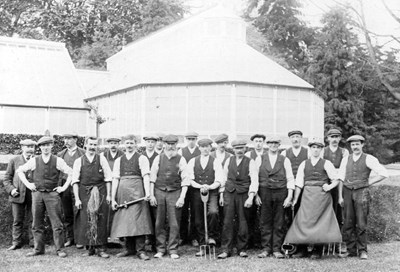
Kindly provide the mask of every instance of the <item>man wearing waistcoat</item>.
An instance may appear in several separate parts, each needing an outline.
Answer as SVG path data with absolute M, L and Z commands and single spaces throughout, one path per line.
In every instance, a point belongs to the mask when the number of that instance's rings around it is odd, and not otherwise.
M 347 149 L 339 147 L 339 144 L 342 138 L 342 134 L 340 130 L 333 128 L 328 131 L 327 136 L 327 140 L 329 145 L 323 149 L 322 153 L 322 157 L 327 160 L 331 161 L 335 168 L 335 169 L 339 170 L 341 161 L 345 157 L 349 155 L 349 153 Z M 338 193 L 339 185 L 331 190 L 333 208 L 340 227 L 342 227 L 344 220 L 343 218 L 342 209 L 338 203 Z M 340 247 L 340 252 L 346 252 L 345 242 Z
M 33 245 L 33 238 L 31 226 L 32 224 L 32 213 L 31 209 L 32 205 L 32 198 L 31 191 L 26 189 L 26 187 L 19 178 L 15 171 L 24 164 L 34 155 L 36 142 L 30 139 L 20 141 L 22 151 L 21 155 L 16 156 L 9 161 L 5 174 L 3 183 L 6 191 L 9 196 L 9 202 L 11 202 L 13 219 L 12 236 L 12 245 L 6 250 L 15 250 L 22 247 L 24 242 L 24 228 L 28 238 L 28 242 Z M 25 176 L 32 183 L 32 173 L 28 171 Z
M 232 156 L 233 155 L 227 152 L 226 153 L 226 148 L 229 142 L 229 137 L 228 135 L 223 133 L 223 134 L 218 135 L 214 140 L 214 141 L 217 145 L 217 147 L 215 151 L 211 152 L 211 154 L 209 154 L 222 164 L 222 166 L 223 168 L 228 158 Z
M 149 176 L 150 174 L 149 161 L 146 156 L 142 155 L 137 152 L 137 138 L 133 135 L 127 135 L 124 140 L 126 151 L 124 155 L 116 160 L 113 172 L 112 193 L 112 208 L 116 211 L 112 225 L 111 238 L 125 238 L 125 250 L 117 254 L 117 257 L 124 257 L 135 254 L 142 260 L 150 260 L 145 251 L 145 236 L 153 233 L 153 229 L 151 221 L 149 205 L 148 203 L 150 196 L 150 187 Z M 137 200 L 145 197 L 145 200 L 125 208 L 118 209 L 118 204 L 122 204 L 126 202 Z
M 180 228 L 180 242 L 183 243 L 191 241 L 192 246 L 196 247 L 199 246 L 198 240 L 199 238 L 195 228 L 195 209 L 193 205 L 193 196 L 194 190 L 192 187 L 188 187 L 188 191 L 185 199 L 185 203 L 182 209 L 181 223 Z M 189 132 L 185 134 L 185 138 L 187 142 L 187 146 L 179 150 L 178 154 L 184 157 L 187 163 L 193 158 L 200 155 L 200 151 L 196 144 L 197 143 L 198 133 L 194 132 Z
M 73 231 L 74 217 L 74 205 L 73 192 L 72 187 L 68 187 L 68 189 L 61 194 L 61 198 L 63 210 L 63 223 L 65 231 L 66 241 L 64 246 L 67 247 L 74 245 L 74 235 Z M 77 146 L 77 140 L 79 135 L 72 133 L 62 135 L 66 148 L 58 153 L 57 156 L 63 159 L 67 164 L 72 169 L 75 160 L 85 154 L 85 150 Z M 68 176 L 65 174 L 60 175 L 60 186 L 64 185 Z M 77 245 L 77 248 L 81 248 L 81 245 Z
M 344 206 L 344 215 L 345 220 L 343 228 L 343 237 L 347 247 L 347 252 L 340 257 L 357 256 L 357 250 L 360 259 L 368 259 L 367 250 L 367 219 L 369 211 L 370 197 L 369 187 L 374 184 L 388 177 L 387 169 L 379 163 L 378 159 L 371 155 L 365 154 L 362 150 L 364 146 L 365 138 L 359 135 L 353 135 L 347 139 L 352 152 L 349 156 L 343 158 L 340 167 L 339 176 L 342 181 L 339 185 L 339 204 Z M 371 170 L 378 174 L 370 177 Z
M 115 162 L 118 158 L 124 155 L 124 152 L 119 149 L 119 145 L 121 141 L 122 140 L 118 137 L 111 137 L 106 140 L 108 147 L 104 152 L 100 153 L 100 155 L 105 157 L 110 167 L 111 171 L 113 171 Z M 114 216 L 114 211 L 110 204 L 108 212 L 107 224 L 108 230 L 107 228 L 108 237 L 110 237 L 112 224 Z M 111 244 L 114 241 L 110 239 Z
M 247 152 L 245 155 L 254 160 L 256 160 L 256 158 L 262 155 L 267 153 L 267 151 L 264 147 L 266 136 L 262 134 L 256 134 L 251 136 L 250 140 L 253 142 L 254 148 L 253 150 Z
M 238 228 L 236 247 L 240 257 L 249 257 L 246 252 L 249 236 L 248 229 L 249 209 L 253 204 L 254 197 L 257 193 L 258 189 L 258 170 L 255 161 L 245 156 L 246 141 L 240 139 L 232 141 L 232 146 L 236 156 L 231 156 L 224 166 L 225 182 L 222 183 L 223 201 L 221 201 L 224 207 L 224 222 L 223 226 L 221 247 L 222 253 L 218 255 L 218 259 L 224 259 L 230 256 L 233 250 L 234 238 L 234 222 L 235 216 L 237 216 Z
M 108 236 L 107 231 L 107 222 L 109 206 L 111 198 L 111 188 L 110 183 L 112 179 L 112 173 L 108 163 L 104 156 L 96 154 L 98 143 L 97 137 L 89 137 L 85 139 L 86 154 L 74 161 L 72 184 L 75 197 L 75 205 L 78 211 L 75 215 L 74 236 L 76 243 L 87 247 L 89 251 L 82 256 L 91 256 L 96 254 L 100 257 L 107 258 L 110 256 L 105 252 L 105 247 L 107 243 Z
M 206 242 L 211 245 L 217 245 L 215 240 L 218 235 L 219 212 L 218 207 L 218 189 L 224 177 L 221 163 L 217 161 L 212 157 L 210 156 L 212 140 L 208 139 L 201 139 L 198 143 L 201 155 L 194 158 L 189 161 L 187 169 L 188 171 L 188 176 L 191 181 L 191 186 L 194 188 L 193 199 L 195 210 L 195 225 L 196 231 L 199 235 L 198 239 L 200 244 L 204 244 Z M 205 241 L 204 212 L 204 206 L 201 198 L 201 194 L 208 194 L 207 211 L 207 219 L 209 236 L 208 241 Z M 203 256 L 206 252 L 200 251 L 196 253 L 197 257 Z
M 297 172 L 300 164 L 309 158 L 309 150 L 301 145 L 303 133 L 298 130 L 293 130 L 288 133 L 288 136 L 291 142 L 292 146 L 285 150 L 280 154 L 286 157 L 290 160 L 292 166 L 292 170 L 295 180 L 296 178 Z M 293 222 L 292 213 L 293 213 L 291 208 L 286 208 L 286 224 L 288 229 Z M 294 258 L 305 257 L 307 248 L 300 245 L 297 249 L 297 253 L 293 255 Z M 300 206 L 300 203 L 294 207 L 294 215 L 296 215 L 298 210 Z M 301 201 L 302 190 L 299 197 L 297 201 Z
M 259 168 L 259 192 L 258 205 L 260 205 L 260 216 L 261 244 L 263 251 L 257 256 L 261 258 L 269 257 L 272 253 L 275 258 L 285 258 L 281 252 L 281 248 L 285 234 L 284 225 L 285 208 L 290 207 L 295 187 L 291 164 L 289 159 L 279 154 L 280 139 L 277 137 L 272 137 L 267 140 L 268 153 L 256 158 L 256 164 Z
M 163 133 L 158 133 L 156 134 L 157 136 L 157 141 L 155 145 L 155 151 L 156 153 L 161 154 L 163 152 L 164 146 L 163 137 L 167 136 Z
M 34 238 L 34 251 L 27 254 L 27 256 L 43 255 L 45 251 L 44 232 L 44 225 L 45 211 L 48 214 L 53 231 L 53 236 L 56 253 L 59 257 L 66 257 L 67 255 L 62 249 L 64 245 L 64 239 L 62 219 L 62 206 L 60 194 L 68 189 L 71 182 L 72 170 L 65 162 L 64 160 L 50 153 L 54 143 L 54 139 L 48 136 L 43 136 L 38 140 L 38 145 L 42 153 L 41 155 L 33 158 L 18 168 L 17 173 L 20 179 L 32 193 L 32 213 L 33 217 L 32 230 Z M 67 180 L 63 186 L 58 186 L 60 172 L 64 173 L 68 175 Z M 32 182 L 29 182 L 25 175 L 29 171 L 33 172 Z
M 160 155 L 156 157 L 151 168 L 150 181 L 150 203 L 153 207 L 157 207 L 157 211 L 155 229 L 157 252 L 154 256 L 156 258 L 162 258 L 168 251 L 172 259 L 178 259 L 179 235 L 181 212 L 183 207 L 188 186 L 190 186 L 190 181 L 187 177 L 186 169 L 187 165 L 186 161 L 182 156 L 177 153 L 177 147 L 178 137 L 175 135 L 167 135 L 162 139 L 165 145 L 165 149 Z M 169 239 L 168 244 L 166 239 L 168 234 L 165 223 L 167 216 L 169 227 Z

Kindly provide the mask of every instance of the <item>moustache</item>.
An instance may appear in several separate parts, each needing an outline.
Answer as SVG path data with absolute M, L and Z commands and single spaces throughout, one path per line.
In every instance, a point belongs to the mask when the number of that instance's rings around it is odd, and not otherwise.
M 89 148 L 89 151 L 96 151 L 96 149 L 94 148 Z

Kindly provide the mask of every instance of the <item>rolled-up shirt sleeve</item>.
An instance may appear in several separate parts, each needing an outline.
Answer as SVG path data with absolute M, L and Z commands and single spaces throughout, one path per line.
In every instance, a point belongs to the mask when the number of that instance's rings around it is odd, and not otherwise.
M 143 177 L 150 174 L 150 165 L 149 161 L 147 157 L 143 155 L 142 154 L 139 158 L 139 166 L 141 171 L 142 177 Z
M 107 182 L 111 182 L 112 180 L 113 174 L 111 169 L 107 160 L 104 156 L 99 156 L 100 160 L 100 164 L 103 170 L 104 176 L 104 181 Z
M 328 176 L 330 180 L 336 180 L 340 177 L 339 176 L 337 169 L 334 166 L 331 161 L 327 160 L 326 159 L 324 166 L 325 171 L 326 171 Z
M 215 160 L 214 159 L 213 167 L 214 165 L 215 177 L 215 181 L 221 184 L 223 184 L 222 183 L 224 179 L 224 174 L 223 170 L 222 165 L 219 161 Z
M 223 193 L 225 191 L 225 187 L 228 176 L 228 167 L 230 163 L 230 160 L 235 157 L 232 156 L 228 158 L 225 163 L 223 169 L 222 174 L 223 172 L 223 179 L 221 183 L 221 185 L 219 189 L 219 193 Z
M 114 161 L 113 170 L 112 169 L 113 173 L 111 174 L 113 174 L 113 178 L 115 179 L 119 179 L 120 177 L 120 165 L 121 157 L 118 158 Z
M 35 157 L 33 157 L 30 159 L 24 164 L 19 167 L 16 172 L 19 173 L 25 173 L 29 171 L 34 171 L 36 167 L 36 164 Z
M 150 183 L 155 183 L 157 178 L 159 169 L 159 165 L 160 155 L 156 156 L 153 162 L 150 172 Z
M 388 173 L 387 169 L 381 164 L 379 162 L 377 158 L 371 155 L 368 155 L 367 153 L 366 159 L 366 163 L 367 167 L 377 174 L 386 178 L 389 176 Z
M 338 170 L 338 180 L 339 178 L 342 182 L 343 181 L 345 180 L 346 172 L 346 168 L 348 161 L 348 159 L 350 156 L 351 155 L 343 157 L 342 161 L 341 162 L 340 166 Z
M 256 165 L 255 161 L 251 159 L 249 165 L 249 173 L 251 181 L 249 188 L 249 194 L 252 193 L 256 194 L 258 192 L 259 182 L 259 170 Z
M 186 159 L 182 156 L 179 163 L 179 168 L 181 179 L 182 179 L 181 184 L 182 187 L 186 186 L 190 186 L 190 178 L 188 177 L 187 168 L 187 164 Z
M 304 173 L 305 165 L 305 161 L 303 161 L 299 166 L 296 177 L 295 186 L 301 188 L 305 187 L 304 186 Z
M 187 176 L 189 179 L 194 181 L 195 180 L 194 171 L 195 158 L 193 158 L 188 162 L 187 167 Z
M 72 179 L 72 174 L 73 172 L 71 167 L 69 167 L 63 159 L 59 157 L 57 157 L 56 163 L 56 167 L 59 171 L 63 172 L 63 173 L 68 175 L 67 182 Z
M 79 183 L 80 181 L 81 162 L 81 159 L 76 159 L 73 165 L 73 170 L 71 186 L 72 185 L 76 183 Z
M 287 188 L 290 189 L 294 190 L 295 188 L 295 182 L 293 173 L 291 163 L 289 159 L 285 157 L 284 162 L 284 166 L 286 175 L 287 183 Z

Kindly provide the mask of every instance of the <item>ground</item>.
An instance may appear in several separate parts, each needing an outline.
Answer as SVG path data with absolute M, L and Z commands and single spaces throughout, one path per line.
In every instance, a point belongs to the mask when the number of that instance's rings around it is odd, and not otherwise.
M 31 249 L 26 248 L 19 250 L 10 252 L 3 246 L 0 250 L 0 271 L 26 271 L 33 272 L 37 271 L 44 272 L 49 271 L 53 272 L 64 271 L 93 272 L 108 271 L 171 271 L 178 272 L 189 271 L 193 272 L 198 271 L 227 271 L 231 272 L 240 271 L 250 271 L 254 272 L 261 271 L 265 272 L 270 271 L 305 271 L 309 272 L 316 271 L 320 272 L 329 271 L 341 272 L 350 271 L 371 271 L 375 272 L 386 271 L 400 271 L 400 241 L 387 243 L 375 244 L 369 245 L 369 259 L 363 261 L 357 258 L 340 259 L 332 256 L 325 257 L 319 260 L 301 259 L 288 259 L 278 260 L 273 258 L 259 259 L 255 256 L 259 251 L 249 251 L 250 257 L 246 259 L 236 256 L 223 260 L 206 260 L 194 257 L 196 249 L 191 247 L 182 247 L 180 251 L 182 255 L 179 260 L 172 260 L 167 257 L 160 260 L 152 258 L 145 262 L 140 260 L 135 257 L 117 258 L 114 256 L 121 249 L 110 249 L 108 253 L 112 254 L 111 259 L 102 259 L 98 257 L 82 257 L 81 254 L 85 251 L 69 248 L 65 251 L 70 255 L 63 259 L 56 256 L 53 247 L 46 248 L 46 255 L 31 257 L 24 257 Z

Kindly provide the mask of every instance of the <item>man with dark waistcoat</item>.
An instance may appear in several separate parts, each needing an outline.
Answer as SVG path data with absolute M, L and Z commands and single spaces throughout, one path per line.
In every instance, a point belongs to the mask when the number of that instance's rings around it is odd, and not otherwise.
M 51 152 L 54 142 L 53 138 L 47 136 L 43 136 L 38 140 L 38 145 L 42 153 L 41 155 L 30 159 L 28 162 L 18 168 L 17 173 L 20 179 L 28 189 L 32 191 L 32 211 L 33 219 L 32 230 L 34 238 L 34 251 L 27 254 L 27 256 L 43 255 L 45 251 L 44 234 L 44 225 L 45 211 L 48 214 L 53 231 L 53 236 L 56 253 L 59 257 L 66 257 L 67 255 L 62 249 L 64 245 L 64 239 L 62 219 L 62 206 L 60 194 L 68 189 L 71 182 L 72 170 L 65 162 L 62 158 L 52 155 Z M 58 186 L 60 171 L 68 175 L 66 182 L 62 187 Z M 25 175 L 29 171 L 33 172 L 32 182 L 28 181 Z
M 68 189 L 61 194 L 61 198 L 63 210 L 63 222 L 65 233 L 66 238 L 65 247 L 73 246 L 74 242 L 74 235 L 73 231 L 74 217 L 74 205 L 73 192 L 72 187 L 68 187 Z M 58 153 L 57 156 L 63 159 L 71 169 L 75 161 L 75 160 L 85 154 L 85 150 L 77 146 L 78 135 L 74 133 L 62 135 L 66 148 Z M 60 175 L 60 186 L 64 185 L 68 176 L 65 174 Z M 82 246 L 77 245 L 78 249 Z
M 118 158 L 124 155 L 124 152 L 119 149 L 119 145 L 121 141 L 122 140 L 118 137 L 111 137 L 106 140 L 108 144 L 108 148 L 104 152 L 100 153 L 100 155 L 105 157 L 110 167 L 111 171 L 113 171 L 115 162 Z M 111 229 L 114 216 L 114 211 L 110 204 L 109 208 L 107 221 L 107 225 L 108 229 L 107 228 L 108 237 L 110 237 Z M 110 243 L 120 241 L 114 241 L 110 239 Z
M 19 167 L 27 162 L 34 154 L 36 142 L 30 139 L 20 141 L 22 151 L 21 155 L 16 156 L 9 161 L 5 174 L 3 183 L 6 191 L 9 195 L 9 202 L 11 202 L 13 219 L 12 236 L 12 246 L 6 250 L 15 250 L 22 247 L 24 242 L 24 228 L 28 237 L 28 241 L 33 247 L 33 238 L 31 226 L 32 222 L 32 213 L 31 209 L 32 205 L 32 198 L 31 191 L 26 189 L 26 187 L 19 178 L 16 171 Z M 32 173 L 28 171 L 25 176 L 32 183 Z
M 341 162 L 343 158 L 349 155 L 349 153 L 347 149 L 339 147 L 339 144 L 342 138 L 342 134 L 340 130 L 333 128 L 328 131 L 327 136 L 327 140 L 329 145 L 323 149 L 322 153 L 322 157 L 327 160 L 331 161 L 335 168 L 338 170 L 340 167 Z M 342 210 L 338 202 L 338 188 L 340 187 L 335 187 L 331 192 L 333 202 L 333 208 L 337 218 L 340 228 L 343 224 Z
M 247 152 L 246 155 L 247 156 L 252 159 L 255 160 L 256 160 L 256 158 L 262 155 L 267 153 L 267 151 L 264 147 L 266 136 L 262 134 L 255 134 L 251 136 L 250 140 L 253 142 L 254 148 L 253 150 Z
M 222 164 L 222 166 L 223 168 L 227 160 L 228 159 L 233 155 L 227 152 L 226 153 L 226 148 L 229 142 L 229 137 L 228 135 L 223 133 L 215 137 L 214 141 L 217 145 L 217 147 L 215 151 L 211 152 L 211 154 L 209 154 Z
M 194 189 L 192 202 L 193 201 L 195 209 L 195 223 L 196 232 L 199 235 L 198 240 L 200 244 L 204 244 L 205 242 L 204 207 L 200 194 L 208 194 L 207 211 L 207 219 L 209 236 L 208 240 L 208 244 L 213 245 L 217 244 L 215 240 L 218 235 L 219 212 L 218 207 L 218 189 L 224 177 L 221 163 L 210 156 L 212 140 L 208 139 L 201 139 L 198 143 L 201 155 L 194 158 L 189 161 L 187 169 L 188 171 L 188 176 L 191 181 L 191 185 Z M 199 257 L 203 256 L 206 252 L 200 251 L 195 254 Z
M 108 162 L 110 167 L 111 171 L 113 171 L 115 160 L 124 155 L 124 152 L 119 149 L 119 146 L 121 139 L 117 137 L 111 137 L 107 139 L 108 149 L 103 152 L 99 154 L 103 156 L 104 156 Z
M 284 208 L 290 207 L 295 187 L 291 164 L 289 159 L 279 154 L 280 139 L 277 137 L 270 137 L 267 141 L 268 149 L 268 153 L 256 158 L 256 164 L 259 169 L 259 188 L 258 195 L 261 197 L 256 197 L 256 204 L 260 206 L 260 216 L 261 244 L 263 251 L 257 257 L 262 258 L 268 257 L 272 253 L 275 258 L 285 258 L 281 252 L 281 248 L 285 233 L 284 225 L 285 223 L 284 218 L 285 212 Z
M 353 135 L 347 139 L 352 152 L 349 156 L 343 158 L 340 166 L 339 175 L 342 182 L 339 183 L 339 204 L 344 206 L 344 216 L 345 220 L 343 228 L 343 237 L 347 247 L 347 252 L 340 257 L 357 256 L 357 250 L 360 259 L 368 259 L 367 250 L 367 219 L 369 211 L 370 197 L 369 187 L 374 184 L 388 177 L 387 169 L 379 163 L 378 159 L 371 155 L 363 153 L 363 149 L 365 138 L 359 135 Z M 378 175 L 369 177 L 372 170 Z
M 155 145 L 155 152 L 158 152 L 156 153 L 161 154 L 163 152 L 164 146 L 163 137 L 167 136 L 163 133 L 160 133 L 160 132 L 156 134 L 158 138 L 157 137 L 157 141 Z
M 293 146 L 285 150 L 280 154 L 284 156 L 290 160 L 294 177 L 296 180 L 297 173 L 299 166 L 302 162 L 306 160 L 310 157 L 308 149 L 301 145 L 303 137 L 303 133 L 299 130 L 294 130 L 287 133 L 292 145 Z M 293 221 L 292 215 L 293 216 L 292 208 L 286 208 L 286 223 L 288 229 Z M 302 257 L 306 255 L 306 247 L 300 246 L 299 245 L 297 253 L 292 256 L 295 258 Z M 296 215 L 298 210 L 300 206 L 300 203 L 294 207 L 294 215 Z M 299 203 L 301 199 L 302 190 L 298 199 Z
M 108 163 L 104 156 L 96 154 L 98 143 L 97 137 L 87 137 L 85 141 L 86 154 L 74 161 L 72 182 L 75 198 L 75 204 L 77 211 L 75 216 L 74 233 L 74 237 L 77 244 L 83 245 L 88 248 L 88 252 L 83 254 L 83 256 L 91 256 L 96 254 L 100 257 L 105 258 L 110 257 L 105 251 L 105 247 L 107 243 L 108 236 L 107 231 L 107 223 L 108 211 L 111 198 L 111 188 L 110 183 L 112 179 L 112 173 Z
M 194 190 L 192 187 L 188 187 L 188 191 L 185 199 L 185 203 L 182 209 L 181 223 L 180 228 L 180 237 L 181 243 L 185 243 L 191 241 L 192 246 L 199 247 L 198 238 L 198 234 L 194 226 L 195 224 L 195 208 L 193 204 L 193 196 Z M 185 138 L 187 142 L 187 146 L 179 150 L 178 154 L 184 157 L 187 163 L 193 158 L 200 155 L 200 151 L 196 144 L 197 143 L 198 133 L 194 132 L 189 132 L 185 134 Z
M 149 161 L 150 165 L 150 169 L 151 168 L 155 158 L 156 158 L 159 153 L 158 154 L 155 150 L 155 147 L 159 138 L 157 135 L 149 134 L 151 135 L 146 135 L 146 136 L 142 138 L 145 140 L 145 146 L 146 148 L 144 153 L 143 151 L 143 155 L 146 156 Z
M 149 161 L 146 156 L 142 155 L 137 152 L 137 138 L 133 135 L 127 135 L 124 140 L 126 151 L 124 155 L 116 160 L 113 173 L 112 192 L 112 208 L 116 211 L 113 222 L 111 236 L 113 238 L 125 238 L 125 250 L 117 254 L 117 257 L 124 257 L 135 254 L 142 260 L 150 260 L 146 254 L 145 249 L 145 236 L 153 233 L 153 229 L 151 221 L 149 205 L 148 202 L 150 198 L 150 189 L 149 176 L 150 174 Z M 121 204 L 140 199 L 145 197 L 145 200 L 125 208 L 118 209 L 118 204 Z
M 224 259 L 230 256 L 233 250 L 234 238 L 234 222 L 235 216 L 237 216 L 238 228 L 236 247 L 240 257 L 248 257 L 246 251 L 249 237 L 248 230 L 249 209 L 253 204 L 254 197 L 257 193 L 258 189 L 258 170 L 255 161 L 245 156 L 246 141 L 241 139 L 233 140 L 232 144 L 235 154 L 225 163 L 224 170 L 225 178 L 226 182 L 221 184 L 223 195 L 223 200 L 219 200 L 224 207 L 224 222 L 223 226 L 221 247 L 222 253 L 218 255 L 218 259 Z
M 155 229 L 157 252 L 153 257 L 161 259 L 168 249 L 171 259 L 179 259 L 178 251 L 179 243 L 179 232 L 182 207 L 184 205 L 187 188 L 190 184 L 190 181 L 187 177 L 186 169 L 187 165 L 186 161 L 182 156 L 177 153 L 177 147 L 178 137 L 175 135 L 166 135 L 163 139 L 165 146 L 165 150 L 158 156 L 154 160 L 151 170 L 150 179 L 150 203 L 153 207 L 157 206 L 157 211 Z M 168 216 L 169 234 L 169 238 L 168 245 L 166 239 L 167 237 L 166 220 Z

